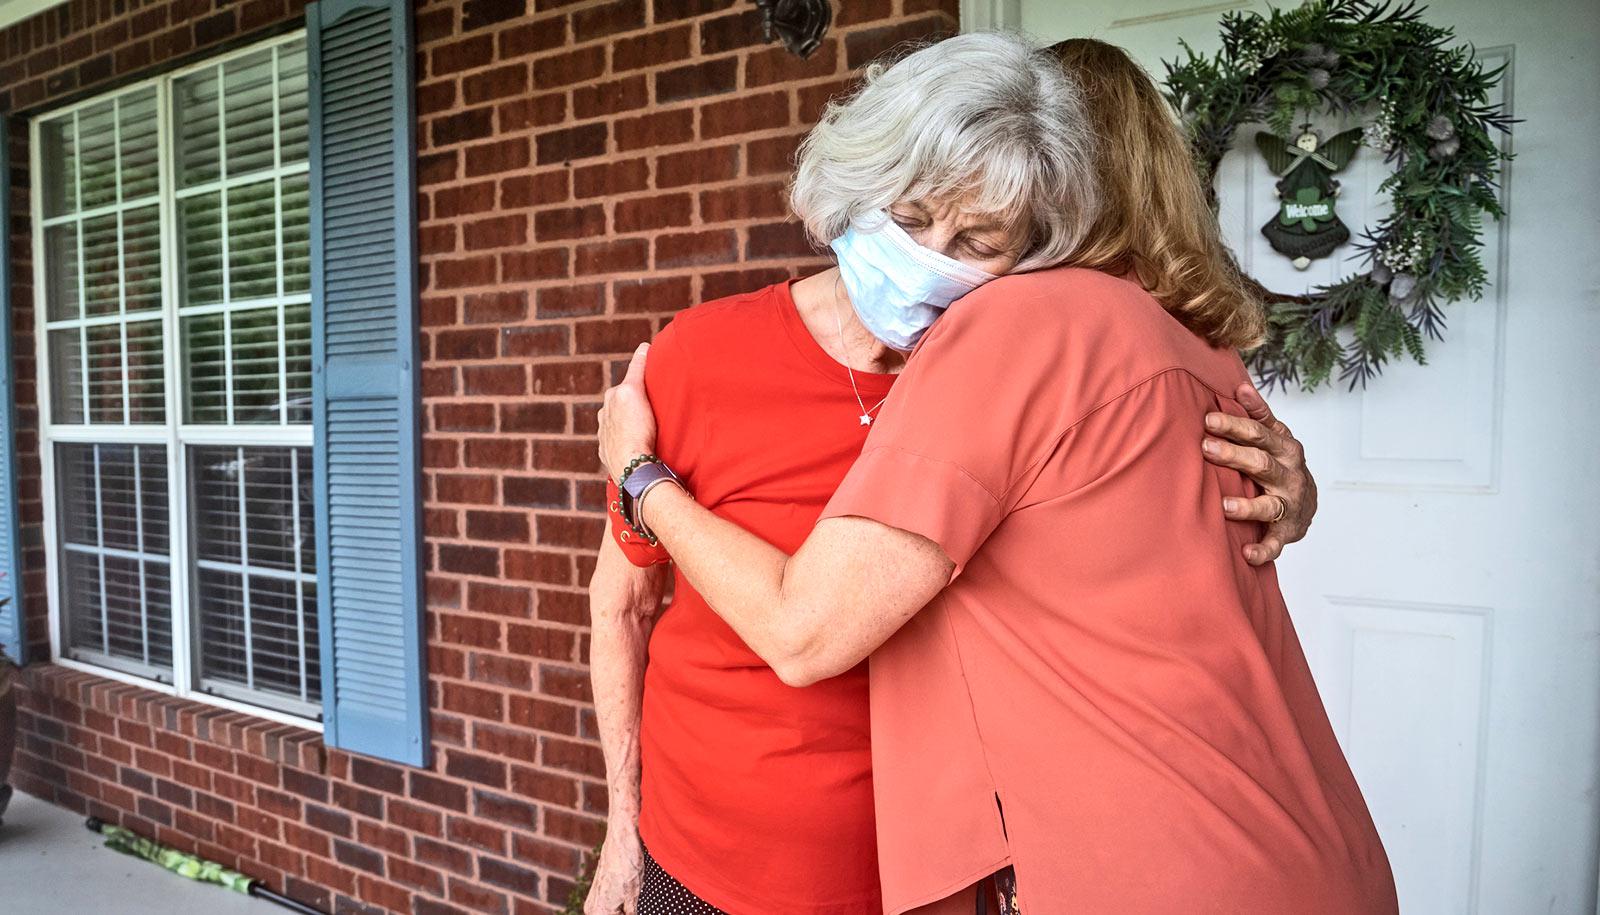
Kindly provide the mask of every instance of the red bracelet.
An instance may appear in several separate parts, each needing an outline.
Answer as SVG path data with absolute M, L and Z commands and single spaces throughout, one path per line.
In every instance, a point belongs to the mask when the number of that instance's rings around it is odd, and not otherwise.
M 611 535 L 629 562 L 636 566 L 647 567 L 670 562 L 671 557 L 664 546 L 652 544 L 633 529 L 621 512 L 620 493 L 614 480 L 607 479 L 607 513 Z

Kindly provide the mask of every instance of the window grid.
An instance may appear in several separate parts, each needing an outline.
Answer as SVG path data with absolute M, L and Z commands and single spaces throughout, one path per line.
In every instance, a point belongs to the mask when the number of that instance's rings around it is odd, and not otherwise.
M 55 489 L 54 442 L 96 445 L 103 442 L 156 446 L 164 455 L 169 517 L 174 527 L 165 557 L 150 553 L 144 538 L 144 503 L 138 501 L 136 550 L 105 545 L 104 531 L 97 528 L 97 559 L 102 585 L 106 580 L 107 557 L 135 562 L 142 629 L 149 640 L 149 586 L 142 558 L 170 563 L 172 665 L 164 678 L 170 691 L 303 726 L 320 727 L 320 686 L 316 678 L 315 569 L 304 567 L 297 549 L 293 572 L 250 567 L 246 558 L 232 571 L 242 576 L 294 581 L 293 613 L 297 628 L 288 648 L 302 677 L 297 697 L 253 692 L 254 670 L 241 690 L 224 683 L 201 684 L 201 654 L 194 614 L 200 610 L 197 591 L 199 570 L 216 564 L 193 560 L 194 513 L 200 507 L 188 474 L 189 454 L 196 446 L 278 447 L 287 451 L 293 473 L 310 473 L 310 461 L 298 452 L 312 443 L 308 406 L 291 417 L 290 395 L 303 393 L 306 381 L 289 390 L 291 345 L 300 345 L 293 358 L 305 359 L 309 341 L 288 339 L 288 309 L 299 305 L 302 323 L 311 294 L 288 292 L 284 181 L 299 176 L 302 207 L 308 160 L 284 160 L 285 92 L 304 93 L 304 73 L 293 91 L 281 83 L 286 48 L 303 45 L 302 35 L 286 36 L 212 60 L 34 119 L 34 209 L 36 278 L 42 453 L 48 455 L 45 464 L 47 558 L 53 654 L 60 660 L 96 652 L 74 652 L 68 644 L 61 564 L 68 553 L 91 552 L 84 546 L 66 543 L 57 535 L 63 509 Z M 188 359 L 166 359 L 159 375 L 164 423 L 134 423 L 129 348 L 129 262 L 124 213 L 143 207 L 155 207 L 158 214 L 159 310 L 135 311 L 135 318 L 158 322 L 165 353 L 183 352 L 183 317 L 222 313 L 225 326 L 225 423 L 188 423 Z M 229 66 L 265 50 L 270 66 L 270 165 L 240 174 L 229 174 L 226 81 Z M 274 423 L 235 425 L 234 312 L 269 312 L 276 327 L 277 410 Z M 269 183 L 271 227 L 265 236 L 276 254 L 267 296 L 239 299 L 232 288 L 228 193 L 235 187 Z M 173 129 L 179 113 L 173 102 L 174 87 L 182 78 L 211 68 L 217 88 L 217 179 L 180 189 L 175 160 L 179 141 Z M 180 201 L 209 192 L 219 195 L 221 302 L 189 307 L 184 301 Z M 124 98 L 154 89 L 156 156 L 151 166 L 156 194 L 125 194 L 122 153 Z M 87 110 L 110 102 L 115 193 L 112 201 L 84 209 L 82 126 Z M 116 313 L 90 315 L 84 247 L 84 224 L 114 214 L 116 237 Z M 76 318 L 52 320 L 45 304 L 45 229 L 69 224 L 76 250 Z M 120 345 L 121 423 L 100 422 L 90 408 L 91 328 L 112 327 Z M 71 120 L 71 202 L 57 215 L 44 216 L 39 138 L 46 121 Z M 82 356 L 75 375 L 83 389 L 75 394 L 83 409 L 82 423 L 56 423 L 51 412 L 52 331 L 74 331 Z M 303 505 L 297 481 L 288 508 L 297 531 L 311 506 Z M 304 238 L 300 238 L 297 265 L 304 270 Z M 148 686 L 147 672 L 134 671 L 138 682 Z

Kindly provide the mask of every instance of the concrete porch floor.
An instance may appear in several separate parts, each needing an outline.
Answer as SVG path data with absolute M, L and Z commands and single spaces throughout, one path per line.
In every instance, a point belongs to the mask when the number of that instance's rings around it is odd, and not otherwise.
M 164 915 L 203 912 L 218 915 L 269 915 L 286 911 L 270 903 L 235 893 L 218 886 L 190 881 L 154 864 L 104 848 L 103 839 L 84 828 L 84 817 L 19 791 L 14 795 L 0 827 L 0 912 L 34 915 L 57 915 L 104 912 L 120 915 Z

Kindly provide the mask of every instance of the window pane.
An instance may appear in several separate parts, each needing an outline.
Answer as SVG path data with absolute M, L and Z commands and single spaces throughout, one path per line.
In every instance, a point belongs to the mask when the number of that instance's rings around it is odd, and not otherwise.
M 180 203 L 181 270 L 183 275 L 184 305 L 198 305 L 222 302 L 222 265 L 220 193 L 213 192 L 183 199 Z
M 83 210 L 89 210 L 115 203 L 117 199 L 117 181 L 114 139 L 115 114 L 113 102 L 109 100 L 82 110 L 79 114 L 79 144 L 81 152 L 79 192 Z
M 41 183 L 43 188 L 42 201 L 44 214 L 47 218 L 75 211 L 77 207 L 76 182 L 76 147 L 73 116 L 67 115 L 41 124 L 40 132 L 40 159 L 42 167 Z
M 118 253 L 118 216 L 114 212 L 84 220 L 82 241 L 83 251 L 83 290 L 86 313 L 91 316 L 113 314 L 120 310 L 120 267 Z
M 238 301 L 275 296 L 277 292 L 277 259 L 276 214 L 273 180 L 259 183 L 231 187 L 228 191 L 229 280 L 231 300 Z
M 280 396 L 280 373 L 278 330 L 278 309 L 274 307 L 235 312 L 232 318 L 234 419 L 235 424 L 277 424 L 281 423 Z
M 207 69 L 177 80 L 173 89 L 175 171 L 179 187 L 188 187 L 219 179 L 220 175 L 218 130 L 219 122 L 217 72 L 213 69 Z
M 89 414 L 91 423 L 124 423 L 124 407 L 123 368 L 120 325 L 116 324 L 94 325 L 86 329 L 89 357 Z
M 191 423 L 223 423 L 227 421 L 226 389 L 226 315 L 218 313 L 182 318 L 185 365 L 187 369 L 186 413 Z
M 164 345 L 161 320 L 129 322 L 126 327 L 130 423 L 161 423 L 165 422 Z
M 285 305 L 285 393 L 287 405 L 287 422 L 291 424 L 307 424 L 311 422 L 311 350 L 310 303 Z
M 303 294 L 309 292 L 309 207 L 308 174 L 302 173 L 283 177 L 282 182 L 283 257 L 284 289 L 285 294 Z
M 272 52 L 267 49 L 224 64 L 227 170 L 231 178 L 274 166 Z
M 81 318 L 79 282 L 78 227 L 74 222 L 45 229 L 45 271 L 47 319 L 54 321 Z
M 84 422 L 83 384 L 83 360 L 80 328 L 49 331 L 50 390 L 52 421 L 58 424 L 76 424 Z
M 87 652 L 141 673 L 169 678 L 171 665 L 171 621 L 164 447 L 123 444 L 63 444 L 56 446 L 56 457 L 65 636 L 72 654 Z
M 125 210 L 122 220 L 124 288 L 125 310 L 131 313 L 161 308 L 160 240 L 159 212 L 156 206 Z
M 308 124 L 306 55 L 304 41 L 297 42 L 279 47 L 279 54 L 281 161 L 285 165 L 306 161 L 308 157 Z
M 217 447 L 191 448 L 197 551 L 197 608 L 201 624 L 201 680 L 235 685 L 313 702 L 320 696 L 316 648 L 317 630 L 309 449 Z
M 122 199 L 126 202 L 156 194 L 158 190 L 158 130 L 156 106 L 156 91 L 153 86 L 147 89 L 120 96 L 118 113 L 121 163 Z

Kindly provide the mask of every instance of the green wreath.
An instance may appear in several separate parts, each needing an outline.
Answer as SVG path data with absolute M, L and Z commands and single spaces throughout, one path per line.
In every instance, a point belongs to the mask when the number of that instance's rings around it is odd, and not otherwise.
M 1337 376 L 1352 388 L 1366 385 L 1391 358 L 1408 357 L 1425 364 L 1424 338 L 1442 339 L 1445 303 L 1465 297 L 1480 298 L 1487 277 L 1480 256 L 1483 215 L 1503 216 L 1496 189 L 1504 153 L 1491 132 L 1509 133 L 1513 120 L 1488 98 L 1504 69 L 1485 70 L 1468 46 L 1453 46 L 1454 32 L 1423 23 L 1421 7 L 1368 0 L 1314 0 L 1291 11 L 1225 14 L 1221 22 L 1223 49 L 1210 58 L 1183 44 L 1187 60 L 1166 63 L 1166 95 L 1184 120 L 1199 172 L 1216 207 L 1214 176 L 1240 125 L 1264 121 L 1276 134 L 1287 135 L 1301 115 L 1317 110 L 1349 115 L 1376 108 L 1375 118 L 1362 130 L 1360 142 L 1384 153 L 1396 171 L 1379 188 L 1393 199 L 1393 214 L 1365 231 L 1357 246 L 1366 253 L 1370 270 L 1302 295 L 1276 293 L 1247 278 L 1269 309 L 1269 337 L 1246 357 L 1253 372 L 1269 388 L 1295 384 L 1312 391 Z

